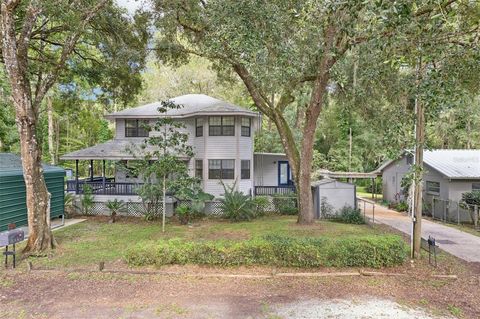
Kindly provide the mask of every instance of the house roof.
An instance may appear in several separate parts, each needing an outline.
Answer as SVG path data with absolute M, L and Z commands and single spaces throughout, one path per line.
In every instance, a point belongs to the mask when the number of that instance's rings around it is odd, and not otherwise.
M 144 157 L 144 155 L 153 150 L 152 146 L 148 145 L 144 148 L 142 147 L 144 139 L 142 138 L 131 138 L 129 139 L 116 139 L 110 140 L 104 143 L 69 153 L 61 156 L 61 160 L 132 160 Z M 180 158 L 189 159 L 186 157 L 182 157 Z
M 191 117 L 197 115 L 230 115 L 235 114 L 256 117 L 258 113 L 235 105 L 203 94 L 187 94 L 168 100 L 179 106 L 183 106 L 178 109 L 169 109 L 166 113 L 160 114 L 157 109 L 161 106 L 161 102 L 156 102 L 133 108 L 127 109 L 106 115 L 106 119 L 125 118 L 157 118 L 161 115 L 163 115 L 174 118 L 178 118 Z
M 338 184 L 353 185 L 352 183 L 342 182 L 335 179 L 329 178 L 324 178 L 317 181 L 311 183 L 312 188 L 313 187 L 316 187 L 322 185 L 329 184 L 334 182 Z
M 9 153 L 0 153 L 0 176 L 7 176 L 18 175 L 23 174 L 23 169 L 22 164 L 21 157 L 15 154 Z M 43 172 L 64 172 L 64 169 L 60 167 L 47 165 L 42 163 Z
M 437 171 L 449 179 L 480 179 L 480 150 L 450 149 L 441 149 L 437 150 L 424 150 L 424 163 Z M 378 170 L 382 170 L 397 160 L 399 158 L 385 162 Z M 403 158 L 407 152 L 406 150 L 402 155 Z

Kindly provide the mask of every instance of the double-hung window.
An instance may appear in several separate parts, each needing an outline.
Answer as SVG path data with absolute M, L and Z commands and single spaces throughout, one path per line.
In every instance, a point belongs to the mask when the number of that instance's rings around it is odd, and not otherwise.
M 138 119 L 128 119 L 126 120 L 125 121 L 125 137 L 148 137 L 149 135 L 148 120 Z
M 251 174 L 250 171 L 250 160 L 241 160 L 241 179 L 250 179 Z
M 203 119 L 201 118 L 197 118 L 195 119 L 196 133 L 196 137 L 200 137 L 203 136 Z
M 209 175 L 209 179 L 234 179 L 235 161 L 236 160 L 224 159 L 212 159 L 214 160 L 209 160 L 209 169 L 208 173 Z
M 480 191 L 480 182 L 474 182 L 476 183 L 472 183 L 472 191 Z
M 235 134 L 235 118 L 232 116 L 213 116 L 209 117 L 209 135 L 212 136 L 234 136 Z
M 251 135 L 251 118 L 247 118 L 243 117 L 241 120 L 241 136 L 248 137 L 252 136 Z
M 430 181 L 426 181 L 426 190 L 428 194 L 435 195 L 440 195 L 440 183 L 438 182 Z
M 203 160 L 195 160 L 195 177 L 200 178 L 198 179 L 203 179 Z

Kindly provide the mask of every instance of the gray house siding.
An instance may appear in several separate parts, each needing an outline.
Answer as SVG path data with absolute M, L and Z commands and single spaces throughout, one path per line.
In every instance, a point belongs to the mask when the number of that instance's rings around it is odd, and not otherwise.
M 278 186 L 278 161 L 288 161 L 286 155 L 276 154 L 264 154 L 260 153 L 254 155 L 255 186 Z
M 406 157 L 402 157 L 394 162 L 390 165 L 385 168 L 382 173 L 382 179 L 383 183 L 382 187 L 383 199 L 393 202 L 394 201 L 398 201 L 402 199 L 401 193 L 401 181 L 404 176 L 409 172 L 409 166 L 406 161 Z
M 249 194 L 253 192 L 254 167 L 253 148 L 253 138 L 256 121 L 252 118 L 252 124 L 250 137 L 241 136 L 241 120 L 243 116 L 235 116 L 235 136 L 209 136 L 208 121 L 208 116 L 201 116 L 178 120 L 185 124 L 185 128 L 180 130 L 189 135 L 188 144 L 192 146 L 195 154 L 193 158 L 189 160 L 188 165 L 189 172 L 191 176 L 195 176 L 195 160 L 203 160 L 203 166 L 202 185 L 204 191 L 217 197 L 225 193 L 219 179 L 209 179 L 208 172 L 208 161 L 212 159 L 228 159 L 235 160 L 235 179 L 231 180 L 224 180 L 224 184 L 231 185 L 237 180 L 237 189 L 245 194 Z M 125 172 L 121 170 L 117 170 L 115 178 L 117 182 L 141 182 L 141 178 L 127 178 Z M 125 119 L 116 119 L 116 138 L 125 138 Z M 241 160 L 250 160 L 250 179 L 241 179 Z M 203 123 L 203 136 L 196 137 L 196 117 Z M 133 141 L 143 142 L 143 138 L 132 138 Z M 155 124 L 155 120 L 150 120 L 151 125 Z M 151 131 L 150 136 L 157 134 Z
M 471 191 L 473 181 L 459 180 L 450 180 L 425 163 L 423 191 L 425 202 L 431 203 L 433 198 L 437 198 L 446 200 L 459 201 L 461 198 L 461 194 L 468 191 Z M 410 167 L 407 163 L 406 156 L 402 157 L 385 168 L 382 173 L 383 185 L 383 198 L 391 202 L 403 200 L 404 196 L 402 195 L 401 180 L 409 171 Z M 440 190 L 439 194 L 432 193 L 427 190 L 427 182 L 431 182 L 438 182 L 440 186 Z
M 479 183 L 480 181 L 480 180 L 451 180 L 449 184 L 449 194 L 448 198 L 453 201 L 459 201 L 462 199 L 462 195 L 463 193 L 472 191 L 472 184 L 475 183 Z

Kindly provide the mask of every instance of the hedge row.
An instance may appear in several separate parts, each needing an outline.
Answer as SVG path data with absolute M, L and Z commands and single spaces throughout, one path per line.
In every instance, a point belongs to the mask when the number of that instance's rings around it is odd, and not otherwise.
M 270 236 L 238 242 L 226 241 L 211 241 L 189 242 L 178 239 L 174 239 L 166 241 L 141 243 L 128 250 L 125 256 L 127 263 L 132 266 L 179 264 L 194 264 L 227 266 L 244 265 L 265 265 L 295 267 L 317 267 L 321 266 L 334 267 L 372 267 L 376 268 L 392 266 L 403 263 L 408 255 L 405 243 L 399 236 L 390 235 L 388 236 L 364 236 L 333 239 L 329 238 L 295 238 L 279 236 Z

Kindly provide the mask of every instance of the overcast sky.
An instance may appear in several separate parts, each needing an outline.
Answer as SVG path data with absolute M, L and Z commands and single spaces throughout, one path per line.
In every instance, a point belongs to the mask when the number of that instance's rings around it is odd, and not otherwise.
M 127 9 L 130 13 L 134 13 L 135 10 L 145 5 L 146 0 L 114 0 L 121 6 L 127 8 Z

